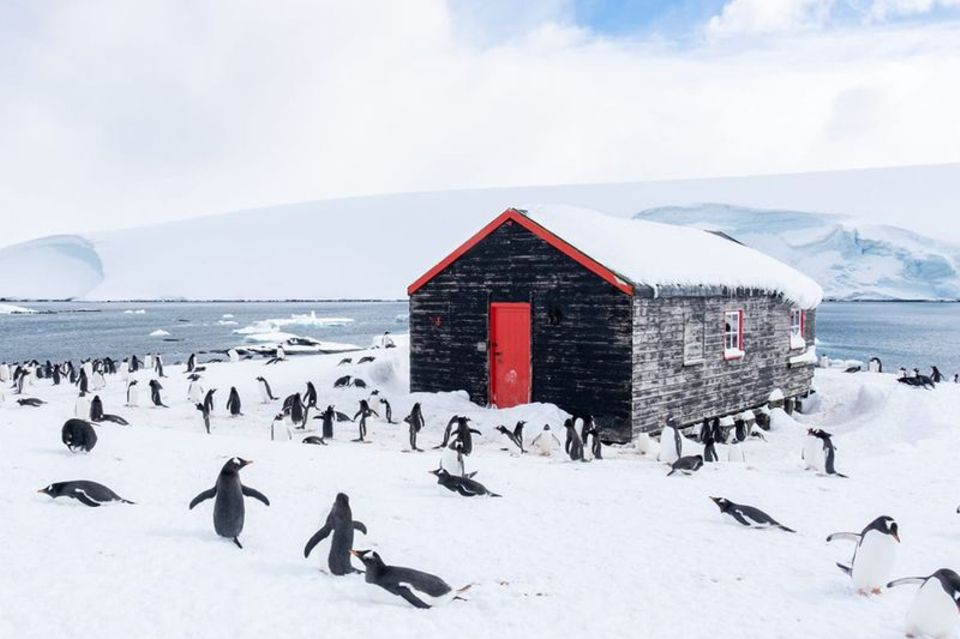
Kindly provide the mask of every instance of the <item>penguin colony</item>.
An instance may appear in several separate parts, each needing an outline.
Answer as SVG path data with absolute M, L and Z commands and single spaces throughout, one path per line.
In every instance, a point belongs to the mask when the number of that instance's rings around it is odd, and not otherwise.
M 855 547 L 850 561 L 837 566 L 849 578 L 855 590 L 863 595 L 881 594 L 884 588 L 919 586 L 907 616 L 908 632 L 919 635 L 946 636 L 956 627 L 960 608 L 960 575 L 946 568 L 929 575 L 891 580 L 901 539 L 897 521 L 881 515 L 858 532 L 836 532 L 827 537 L 827 543 L 850 542 Z M 160 355 L 148 355 L 142 362 L 135 356 L 118 362 L 109 358 L 57 364 L 33 362 L 0 365 L 0 381 L 10 384 L 15 395 L 21 395 L 38 380 L 48 379 L 56 386 L 67 380 L 78 388 L 76 416 L 63 423 L 60 439 L 71 452 L 92 454 L 98 442 L 97 428 L 106 423 L 130 425 L 125 418 L 105 412 L 102 398 L 94 393 L 106 387 L 106 376 L 120 374 L 126 386 L 126 408 L 139 408 L 138 380 L 130 377 L 145 367 L 153 374 L 148 383 L 153 408 L 167 408 L 160 379 L 165 376 Z M 437 576 L 414 569 L 389 565 L 374 551 L 355 549 L 355 534 L 368 535 L 367 525 L 354 518 L 348 495 L 339 492 L 322 526 L 307 540 L 303 553 L 307 559 L 318 545 L 330 538 L 326 565 L 332 575 L 340 576 L 363 572 L 367 582 L 416 608 L 427 608 L 463 597 L 470 585 L 456 590 Z M 356 423 L 359 436 L 351 441 L 367 442 L 367 421 L 374 418 L 393 425 L 391 403 L 376 390 L 360 402 L 353 418 L 329 404 L 321 412 L 317 388 L 308 380 L 305 392 L 288 395 L 271 427 L 272 439 L 308 429 L 311 408 L 319 413 L 311 418 L 322 422 L 319 435 L 304 437 L 304 443 L 326 445 L 342 422 Z M 670 466 L 669 476 L 694 474 L 707 463 L 719 462 L 718 443 L 738 451 L 734 461 L 744 460 L 737 444 L 757 435 L 744 420 L 708 420 L 688 436 L 669 418 L 660 435 L 660 461 Z M 550 456 L 563 452 L 573 462 L 603 460 L 603 443 L 590 415 L 570 417 L 563 422 L 564 444 L 546 423 L 527 444 L 524 437 L 525 422 L 495 428 L 508 444 L 504 449 L 518 456 L 529 453 Z M 245 500 L 250 498 L 270 507 L 269 498 L 241 481 L 239 472 L 253 462 L 234 456 L 223 465 L 213 486 L 199 493 L 187 506 L 191 510 L 212 499 L 214 532 L 242 549 L 240 538 L 245 522 Z M 440 467 L 430 471 L 441 488 L 464 497 L 501 497 L 474 478 L 477 472 L 467 472 L 466 463 L 474 451 L 474 436 L 482 434 L 466 416 L 454 415 L 447 421 L 442 440 L 432 449 L 441 450 Z M 90 508 L 112 503 L 135 505 L 106 486 L 87 479 L 53 483 L 37 491 L 54 499 L 69 498 Z M 829 432 L 811 427 L 804 439 L 801 455 L 803 466 L 825 475 L 846 479 L 836 468 L 837 449 Z M 710 497 L 722 515 L 741 527 L 774 529 L 786 533 L 796 532 L 760 509 L 721 497 Z M 217 389 L 203 390 L 201 373 L 207 370 L 191 355 L 185 368 L 190 382 L 186 399 L 201 413 L 205 433 L 210 433 Z M 416 439 L 426 424 L 421 404 L 417 402 L 403 421 L 409 432 L 409 452 L 424 452 Z M 930 376 L 901 373 L 898 381 L 910 386 L 929 389 L 946 380 L 935 366 Z M 225 408 L 230 417 L 243 417 L 240 393 L 231 386 Z M 266 377 L 256 377 L 263 404 L 278 401 Z M 333 388 L 368 388 L 363 380 L 350 374 L 337 380 Z M 47 402 L 36 397 L 18 397 L 17 404 L 24 408 L 42 408 Z M 689 437 L 703 445 L 703 454 L 684 455 L 684 441 Z M 649 438 L 641 437 L 635 445 L 643 453 L 649 444 Z M 282 353 L 268 362 L 271 366 L 286 360 Z M 880 372 L 883 364 L 871 360 L 871 371 Z M 360 358 L 356 366 L 373 362 L 374 356 Z M 349 357 L 341 365 L 353 364 Z

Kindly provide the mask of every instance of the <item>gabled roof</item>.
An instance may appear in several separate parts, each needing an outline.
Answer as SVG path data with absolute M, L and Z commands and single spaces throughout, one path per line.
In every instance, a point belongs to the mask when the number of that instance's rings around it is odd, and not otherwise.
M 741 244 L 695 228 L 614 217 L 590 210 L 563 206 L 535 206 L 526 210 L 508 209 L 410 286 L 407 294 L 414 293 L 499 227 L 508 222 L 519 224 L 626 294 L 633 295 L 637 287 L 648 286 L 656 290 L 665 287 L 712 287 L 757 289 L 780 295 L 803 308 L 814 308 L 822 299 L 822 289 L 813 280 L 780 261 Z

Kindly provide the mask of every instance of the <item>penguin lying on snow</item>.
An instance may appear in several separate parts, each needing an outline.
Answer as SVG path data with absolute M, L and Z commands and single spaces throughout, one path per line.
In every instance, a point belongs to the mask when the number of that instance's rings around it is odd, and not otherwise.
M 363 563 L 366 569 L 365 581 L 381 588 L 394 595 L 402 598 L 418 609 L 427 609 L 457 599 L 462 599 L 461 595 L 469 589 L 470 585 L 455 591 L 442 579 L 434 575 L 410 568 L 386 565 L 377 553 L 369 550 L 355 551 L 350 552 Z
M 857 545 L 850 566 L 836 564 L 842 571 L 852 578 L 854 586 L 860 594 L 865 595 L 869 591 L 875 594 L 880 594 L 882 588 L 889 578 L 895 564 L 900 539 L 898 525 L 893 518 L 882 515 L 865 527 L 861 533 L 844 532 L 832 534 L 826 538 L 828 543 L 839 540 L 855 541 Z
M 82 451 L 89 452 L 95 447 L 98 438 L 91 423 L 78 419 L 68 419 L 63 425 L 61 433 L 62 442 L 67 446 L 70 451 L 75 452 Z
M 48 495 L 53 498 L 66 497 L 74 499 L 90 507 L 98 507 L 105 503 L 117 502 L 128 504 L 134 504 L 134 502 L 124 499 L 102 484 L 86 480 L 77 480 L 73 481 L 60 482 L 49 485 L 45 488 L 39 490 L 36 492 Z
M 443 468 L 432 471 L 427 472 L 437 477 L 437 483 L 452 492 L 455 492 L 465 497 L 480 496 L 501 497 L 503 496 L 492 492 L 479 482 L 475 481 L 470 477 L 453 475 Z
M 886 587 L 891 588 L 909 584 L 921 584 L 907 615 L 908 636 L 923 635 L 934 637 L 945 637 L 952 636 L 958 621 L 958 610 L 960 610 L 960 575 L 950 569 L 942 569 L 927 577 L 915 577 L 899 579 L 889 583 Z
M 42 400 L 35 398 L 24 398 L 16 400 L 19 405 L 25 407 L 38 407 L 45 404 L 46 402 Z
M 748 527 L 765 528 L 774 527 L 789 533 L 795 533 L 796 531 L 781 524 L 761 510 L 752 506 L 737 504 L 724 498 L 709 497 L 719 507 L 722 514 L 728 515 L 742 525 Z
M 190 510 L 205 500 L 216 497 L 214 508 L 214 527 L 218 535 L 231 539 L 239 548 L 243 548 L 238 538 L 243 529 L 245 516 L 244 497 L 252 497 L 269 506 L 270 502 L 266 496 L 252 488 L 242 485 L 239 476 L 239 471 L 253 462 L 235 456 L 224 464 L 214 487 L 200 493 L 189 504 Z
M 669 476 L 673 475 L 679 471 L 684 474 L 689 475 L 697 471 L 703 466 L 704 460 L 702 455 L 697 455 L 691 456 L 682 457 L 675 461 L 671 466 L 671 471 L 666 475 Z
M 361 522 L 353 519 L 348 495 L 342 493 L 338 493 L 324 524 L 308 541 L 304 549 L 304 557 L 308 558 L 314 547 L 332 533 L 331 545 L 328 557 L 328 566 L 332 574 L 342 576 L 358 571 L 353 568 L 350 561 L 350 554 L 352 550 L 355 530 L 367 535 L 367 527 Z

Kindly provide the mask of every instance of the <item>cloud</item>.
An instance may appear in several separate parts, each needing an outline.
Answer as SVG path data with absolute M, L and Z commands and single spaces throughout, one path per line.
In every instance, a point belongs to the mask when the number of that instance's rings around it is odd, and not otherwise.
M 802 30 L 821 27 L 827 20 L 835 4 L 835 0 L 732 0 L 723 6 L 720 13 L 710 19 L 707 25 L 707 32 L 712 36 L 733 36 L 745 34 L 771 33 Z
M 572 23 L 567 4 L 547 2 L 524 16 L 522 30 L 510 25 L 510 3 L 479 20 L 439 0 L 373 1 L 257 0 L 87 0 L 86 2 L 0 3 L 0 244 L 46 233 L 101 229 L 286 202 L 401 191 L 751 174 L 960 160 L 960 86 L 960 27 L 953 25 L 786 31 L 776 38 L 716 38 L 680 48 L 672 42 L 606 38 Z M 809 8 L 798 21 L 813 24 L 817 14 Z
M 917 15 L 929 13 L 938 9 L 952 9 L 960 7 L 960 0 L 874 0 L 870 3 L 867 14 L 870 18 L 882 21 L 892 17 Z

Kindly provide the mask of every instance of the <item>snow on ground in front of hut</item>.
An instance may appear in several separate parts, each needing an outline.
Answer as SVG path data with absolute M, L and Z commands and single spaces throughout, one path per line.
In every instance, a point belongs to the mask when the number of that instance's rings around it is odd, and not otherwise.
M 895 576 L 928 574 L 941 567 L 960 567 L 960 525 L 956 470 L 960 387 L 945 383 L 932 392 L 904 387 L 890 375 L 817 371 L 818 412 L 792 419 L 780 414 L 767 441 L 746 443 L 747 464 L 714 463 L 693 477 L 666 477 L 666 467 L 627 449 L 607 448 L 605 460 L 586 464 L 506 452 L 495 425 L 528 419 L 528 442 L 545 420 L 559 428 L 563 414 L 552 406 L 538 405 L 497 412 L 472 406 L 462 394 L 407 395 L 406 344 L 395 350 L 369 352 L 378 359 L 371 365 L 339 367 L 343 355 L 305 356 L 267 367 L 262 360 L 209 364 L 202 384 L 218 389 L 212 437 L 203 433 L 198 413 L 187 401 L 183 367 L 169 363 L 164 387 L 169 410 L 145 407 L 125 408 L 123 383 L 112 377 L 102 394 L 106 410 L 129 418 L 133 426 L 98 425 L 99 444 L 90 455 L 71 455 L 60 442 L 60 425 L 73 414 L 74 389 L 39 380 L 25 392 L 50 402 L 39 409 L 18 408 L 9 388 L 0 411 L 0 637 L 311 637 L 592 636 L 761 638 L 806 636 L 901 638 L 903 617 L 915 591 L 909 586 L 878 597 L 860 598 L 834 564 L 851 556 L 850 544 L 825 545 L 827 533 L 860 529 L 877 515 L 889 514 L 900 521 L 903 543 Z M 280 403 L 261 405 L 254 378 L 265 375 L 280 398 L 315 382 L 322 402 L 352 413 L 364 392 L 331 389 L 334 378 L 358 374 L 392 400 L 397 420 L 419 399 L 428 421 L 420 443 L 435 445 L 450 414 L 467 413 L 484 434 L 467 467 L 503 499 L 463 498 L 442 490 L 426 472 L 437 466 L 438 452 L 405 453 L 406 426 L 372 422 L 369 445 L 352 444 L 353 424 L 342 424 L 328 448 L 268 440 L 269 424 Z M 323 542 L 306 561 L 302 547 L 325 517 L 337 491 L 349 493 L 355 517 L 368 525 L 369 536 L 357 535 L 356 547 L 377 549 L 387 562 L 428 570 L 457 587 L 474 583 L 467 602 L 427 611 L 369 601 L 374 589 L 359 576 L 336 578 L 322 572 L 330 542 Z M 212 501 L 188 511 L 187 503 L 212 484 L 226 459 L 236 455 L 255 460 L 240 476 L 271 499 L 270 508 L 248 499 L 242 552 L 212 531 Z M 34 493 L 50 482 L 82 478 L 103 482 L 137 505 L 93 509 Z M 811 423 L 835 433 L 838 469 L 851 479 L 827 478 L 800 469 L 801 431 Z M 721 518 L 709 495 L 759 506 L 800 534 L 743 529 Z M 243 418 L 224 417 L 223 403 L 232 384 L 244 401 Z

